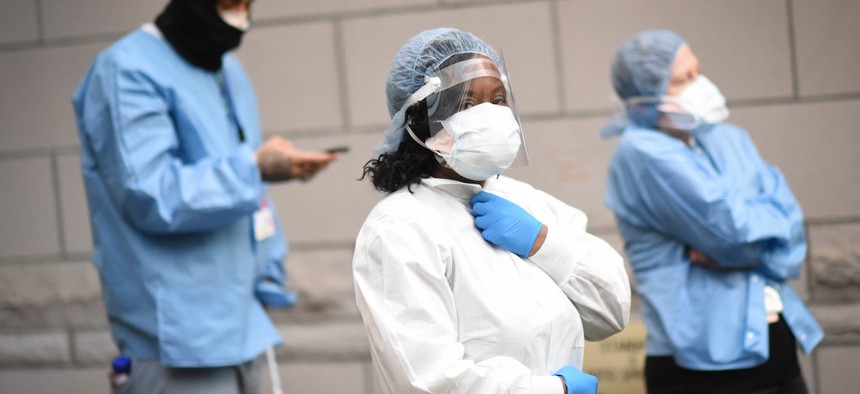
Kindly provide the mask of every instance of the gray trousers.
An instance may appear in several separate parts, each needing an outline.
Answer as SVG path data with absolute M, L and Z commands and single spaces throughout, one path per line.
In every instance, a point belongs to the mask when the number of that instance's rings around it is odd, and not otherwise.
M 112 389 L 112 394 L 261 394 L 261 388 L 263 373 L 264 358 L 261 356 L 249 362 L 235 366 L 208 368 L 173 368 L 162 366 L 158 361 L 133 360 L 131 374 L 126 382 Z

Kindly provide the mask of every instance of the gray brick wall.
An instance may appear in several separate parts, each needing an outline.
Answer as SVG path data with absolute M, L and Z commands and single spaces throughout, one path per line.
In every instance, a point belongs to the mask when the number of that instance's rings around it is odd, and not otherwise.
M 254 26 L 238 52 L 258 90 L 265 133 L 284 135 L 306 149 L 348 144 L 353 150 L 312 182 L 272 188 L 293 250 L 288 263 L 292 284 L 303 296 L 297 309 L 272 313 L 287 343 L 278 352 L 284 386 L 288 393 L 373 392 L 374 384 L 365 337 L 354 305 L 350 263 L 354 238 L 365 216 L 381 196 L 356 178 L 387 122 L 383 85 L 391 57 L 406 39 L 423 28 L 445 25 L 471 30 L 503 50 L 512 76 L 534 164 L 510 173 L 529 182 L 588 212 L 592 229 L 620 246 L 611 214 L 602 204 L 605 171 L 614 142 L 600 141 L 598 131 L 614 105 L 608 80 L 608 62 L 621 40 L 640 29 L 662 27 L 676 30 L 689 40 L 709 75 L 728 97 L 733 121 L 747 128 L 765 158 L 782 168 L 807 214 L 810 246 L 807 270 L 795 286 L 825 327 L 827 338 L 802 364 L 814 394 L 854 393 L 852 368 L 860 359 L 860 98 L 860 45 L 860 3 L 855 0 L 487 0 L 256 0 Z M 63 0 L 4 0 L 0 21 L 0 261 L 0 393 L 107 393 L 106 364 L 114 352 L 100 298 L 98 276 L 90 262 L 91 236 L 79 166 L 78 143 L 69 97 L 94 56 L 112 41 L 154 17 L 166 1 Z

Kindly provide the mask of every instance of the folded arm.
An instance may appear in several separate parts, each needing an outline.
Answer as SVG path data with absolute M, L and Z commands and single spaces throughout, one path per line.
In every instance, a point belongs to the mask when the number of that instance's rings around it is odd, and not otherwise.
M 670 156 L 655 158 L 642 165 L 645 169 L 637 183 L 645 202 L 643 209 L 648 213 L 642 216 L 651 220 L 649 224 L 663 233 L 675 237 L 690 248 L 707 256 L 714 262 L 725 268 L 757 268 L 776 278 L 786 278 L 795 276 L 805 250 L 805 240 L 802 227 L 802 214 L 782 175 L 773 167 L 762 163 L 751 171 L 757 171 L 763 184 L 755 196 L 742 195 L 730 179 L 725 179 L 696 165 L 687 165 L 682 158 Z

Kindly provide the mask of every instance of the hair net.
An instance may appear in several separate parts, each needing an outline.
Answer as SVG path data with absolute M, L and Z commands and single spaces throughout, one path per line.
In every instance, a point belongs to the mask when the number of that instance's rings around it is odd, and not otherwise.
M 685 42 L 678 34 L 667 30 L 648 30 L 636 34 L 626 40 L 618 49 L 612 63 L 611 70 L 611 82 L 620 99 L 625 100 L 635 97 L 658 97 L 664 94 L 669 82 L 672 66 L 678 50 Z M 614 118 L 604 129 L 604 138 L 619 133 L 627 121 L 647 127 L 653 126 L 657 119 L 656 104 L 650 106 L 631 108 L 628 104 L 626 118 L 620 117 Z
M 479 38 L 471 33 L 452 28 L 438 28 L 424 31 L 414 36 L 402 46 L 393 59 L 386 83 L 386 95 L 388 110 L 391 117 L 391 122 L 384 135 L 383 139 L 374 150 L 374 159 L 381 154 L 396 150 L 403 138 L 404 132 L 405 110 L 404 105 L 410 96 L 420 89 L 425 84 L 425 78 L 447 59 L 455 54 L 466 53 L 477 53 L 488 57 L 498 65 L 500 57 L 495 50 Z

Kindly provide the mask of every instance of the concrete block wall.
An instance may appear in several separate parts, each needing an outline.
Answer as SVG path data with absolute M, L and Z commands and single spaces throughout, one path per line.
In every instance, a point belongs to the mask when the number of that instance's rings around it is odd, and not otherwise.
M 608 79 L 610 57 L 623 39 L 638 30 L 661 27 L 676 30 L 689 41 L 707 73 L 729 99 L 731 121 L 747 128 L 764 157 L 782 169 L 806 211 L 810 248 L 805 274 L 794 286 L 806 298 L 828 333 L 823 344 L 802 365 L 814 394 L 854 393 L 851 366 L 860 361 L 860 86 L 860 45 L 860 3 L 855 0 L 482 0 L 256 0 L 253 28 L 238 53 L 257 88 L 265 133 L 283 135 L 306 149 L 348 144 L 352 150 L 313 181 L 273 187 L 273 194 L 293 250 L 287 263 L 293 287 L 301 292 L 301 303 L 293 310 L 273 313 L 287 343 L 278 353 L 287 393 L 373 392 L 374 384 L 364 332 L 354 306 L 350 263 L 354 238 L 367 212 L 382 196 L 356 178 L 388 122 L 383 87 L 390 60 L 402 43 L 420 30 L 445 25 L 472 31 L 505 53 L 534 164 L 509 172 L 587 212 L 591 230 L 621 246 L 610 212 L 602 204 L 605 171 L 614 142 L 599 139 L 599 129 L 615 107 Z M 100 297 L 98 276 L 90 262 L 91 234 L 79 166 L 78 143 L 70 96 L 96 53 L 124 34 L 153 19 L 166 1 L 58 0 L 5 0 L 0 19 L 0 373 L 0 393 L 106 393 L 105 366 L 114 353 Z

